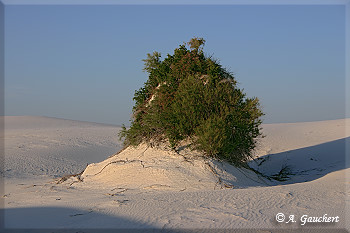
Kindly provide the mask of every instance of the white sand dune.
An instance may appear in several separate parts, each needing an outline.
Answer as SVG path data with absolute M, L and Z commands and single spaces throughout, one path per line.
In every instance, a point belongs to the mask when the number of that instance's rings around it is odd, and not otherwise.
M 269 180 L 247 169 L 237 168 L 225 163 L 199 157 L 185 149 L 178 154 L 172 151 L 149 148 L 144 145 L 126 150 L 107 158 L 121 148 L 121 144 L 117 139 L 118 127 L 91 123 L 39 117 L 6 117 L 5 146 L 5 192 L 3 198 L 5 205 L 5 228 L 44 228 L 48 229 L 103 228 L 129 228 L 144 229 L 148 228 L 185 229 L 209 228 L 214 229 L 321 229 L 331 231 L 344 228 L 349 229 L 349 181 L 345 177 L 350 174 L 350 169 L 347 165 L 345 145 L 349 142 L 350 132 L 344 128 L 350 124 L 350 119 L 287 124 L 263 124 L 265 137 L 260 142 L 255 154 L 256 159 L 249 164 L 262 173 L 285 181 Z M 300 218 L 304 215 L 317 217 L 326 215 L 330 216 L 339 216 L 339 223 L 307 223 L 303 226 Z M 52 178 L 67 173 L 77 173 L 85 167 L 87 162 L 89 165 L 81 176 L 70 177 L 64 183 L 56 184 Z M 277 223 L 275 215 L 283 212 L 288 220 L 289 215 L 294 215 L 296 223 Z
M 124 189 L 148 189 L 181 191 L 200 190 L 212 190 L 226 188 L 239 188 L 272 184 L 269 180 L 260 177 L 252 171 L 244 168 L 237 168 L 225 163 L 200 157 L 195 157 L 189 150 L 185 150 L 178 153 L 162 149 L 150 148 L 143 144 L 135 148 L 128 148 L 116 155 L 98 164 L 90 164 L 86 169 L 80 178 L 83 182 L 78 183 L 82 187 L 87 187 L 96 188 L 107 187 L 111 188 L 120 187 Z

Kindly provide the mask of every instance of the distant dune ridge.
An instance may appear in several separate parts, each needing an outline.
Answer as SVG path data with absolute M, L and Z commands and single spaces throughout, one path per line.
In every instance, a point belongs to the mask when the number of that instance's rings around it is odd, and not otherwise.
M 5 177 L 18 177 L 27 178 L 34 175 L 39 175 L 60 176 L 79 172 L 86 167 L 88 163 L 101 161 L 122 148 L 116 136 L 121 127 L 116 126 L 94 123 L 69 120 L 55 118 L 31 116 L 5 116 Z
M 332 228 L 349 228 L 346 212 L 350 200 L 346 178 L 350 170 L 346 163 L 347 152 L 345 145 L 350 136 L 349 127 L 350 119 L 343 119 L 326 121 L 282 124 L 266 124 L 262 125 L 265 138 L 261 139 L 254 153 L 255 159 L 248 164 L 261 173 L 275 179 L 269 179 L 247 169 L 234 167 L 226 163 L 202 157 L 185 147 L 177 153 L 165 148 L 151 148 L 143 144 L 135 148 L 130 147 L 118 153 L 123 144 L 116 138 L 120 127 L 116 126 L 43 117 L 21 116 L 23 117 L 5 117 L 5 169 L 2 175 L 5 177 L 5 192 L 2 197 L 5 202 L 5 227 L 14 228 L 187 228 L 277 228 L 282 227 L 275 219 L 276 213 L 293 214 L 299 218 L 303 215 L 316 216 L 326 214 L 340 217 L 340 222 L 325 227 Z M 293 228 L 300 228 L 300 222 L 287 226 Z M 324 227 L 320 224 L 312 227 Z M 68 174 L 79 174 L 72 177 Z

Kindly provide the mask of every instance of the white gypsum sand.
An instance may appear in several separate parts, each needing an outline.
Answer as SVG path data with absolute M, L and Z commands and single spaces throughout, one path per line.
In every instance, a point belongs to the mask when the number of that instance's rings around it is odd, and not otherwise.
M 32 176 L 45 175 L 52 177 L 80 172 L 85 168 L 88 163 L 100 161 L 119 150 L 122 146 L 117 137 L 120 127 L 95 123 L 74 121 L 68 120 L 44 117 L 22 116 L 5 116 L 5 177 L 27 178 Z
M 136 148 L 129 148 L 108 158 L 122 147 L 117 138 L 118 127 L 91 123 L 39 117 L 5 117 L 5 192 L 2 197 L 5 204 L 5 228 L 120 228 L 234 228 L 295 229 L 316 228 L 329 229 L 350 228 L 346 216 L 346 207 L 349 203 L 349 183 L 345 178 L 350 171 L 345 162 L 345 141 L 350 137 L 350 132 L 345 130 L 345 125 L 350 123 L 350 119 L 327 121 L 285 124 L 263 124 L 265 138 L 261 139 L 255 152 L 256 160 L 249 163 L 252 167 L 281 181 L 266 179 L 247 169 L 233 167 L 225 163 L 198 157 L 186 148 L 177 153 L 168 150 L 152 148 L 142 145 Z M 339 223 L 307 223 L 301 227 L 300 218 L 304 215 L 316 217 L 339 216 Z M 284 213 L 287 221 L 289 215 L 295 215 L 295 223 L 278 223 L 274 217 L 279 213 Z M 86 162 L 90 164 L 80 176 L 69 177 L 63 182 L 58 182 L 58 175 L 79 173 L 85 166 Z

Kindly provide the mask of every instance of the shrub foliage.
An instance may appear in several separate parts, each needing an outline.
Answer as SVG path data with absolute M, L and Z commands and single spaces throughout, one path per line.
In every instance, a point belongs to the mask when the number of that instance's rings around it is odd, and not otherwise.
M 150 75 L 147 81 L 134 95 L 133 116 L 129 130 L 124 127 L 120 134 L 120 138 L 125 138 L 125 146 L 136 145 L 145 142 L 152 145 L 163 142 L 168 142 L 174 150 L 183 140 L 189 140 L 193 149 L 202 151 L 205 155 L 222 159 L 238 165 L 244 163 L 250 156 L 256 144 L 256 139 L 261 135 L 260 128 L 262 112 L 257 98 L 249 98 L 237 87 L 237 83 L 233 75 L 221 66 L 217 60 L 204 55 L 202 48 L 205 42 L 203 38 L 192 38 L 187 44 L 189 48 L 184 44 L 175 49 L 173 55 L 168 55 L 162 62 L 160 53 L 147 54 L 147 59 L 143 60 L 145 64 L 144 70 Z

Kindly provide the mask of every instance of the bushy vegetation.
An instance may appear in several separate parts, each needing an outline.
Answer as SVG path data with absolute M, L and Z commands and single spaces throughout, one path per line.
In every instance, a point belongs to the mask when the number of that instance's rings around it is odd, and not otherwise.
M 135 104 L 133 108 L 133 118 L 129 129 L 123 128 L 120 134 L 121 138 L 125 138 L 125 146 L 137 145 L 143 142 L 153 145 L 166 142 L 174 149 L 185 140 L 191 143 L 192 148 L 201 151 L 207 156 L 223 159 L 237 165 L 241 164 L 249 158 L 256 144 L 256 139 L 261 135 L 260 128 L 262 112 L 257 98 L 249 98 L 237 87 L 237 83 L 233 75 L 221 66 L 217 60 L 204 55 L 202 48 L 205 42 L 203 38 L 192 38 L 187 44 L 189 48 L 184 44 L 175 49 L 173 55 L 168 55 L 162 62 L 160 53 L 147 54 L 147 59 L 143 60 L 145 64 L 144 70 L 149 73 L 149 78 L 142 88 L 135 92 L 134 98 Z

